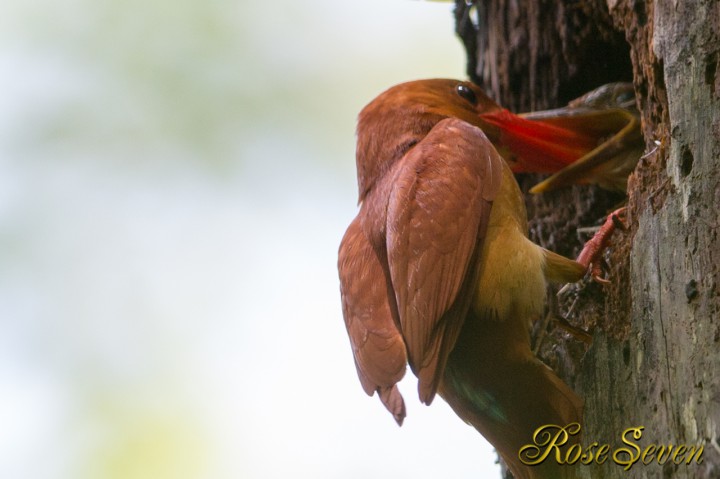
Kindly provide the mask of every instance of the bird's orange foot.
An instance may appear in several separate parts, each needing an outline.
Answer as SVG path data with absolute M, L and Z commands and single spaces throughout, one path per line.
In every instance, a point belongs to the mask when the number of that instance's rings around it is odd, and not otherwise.
M 626 213 L 626 206 L 618 209 L 609 215 L 605 222 L 590 240 L 585 245 L 576 261 L 589 269 L 593 280 L 602 284 L 609 284 L 608 280 L 602 278 L 601 258 L 605 250 L 609 246 L 611 237 L 617 228 L 621 229 L 625 231 L 626 227 L 621 218 Z

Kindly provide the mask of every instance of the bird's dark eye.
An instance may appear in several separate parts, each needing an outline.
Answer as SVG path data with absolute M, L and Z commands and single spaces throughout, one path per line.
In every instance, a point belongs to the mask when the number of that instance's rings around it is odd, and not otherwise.
M 618 103 L 623 103 L 632 100 L 634 100 L 634 92 L 632 91 L 626 91 L 621 93 L 620 93 L 617 98 Z
M 616 105 L 612 106 L 618 106 L 624 108 L 632 108 L 635 104 L 635 98 L 634 89 L 629 91 L 625 91 L 619 94 L 616 99 Z
M 477 104 L 477 98 L 473 90 L 464 84 L 460 84 L 456 86 L 456 91 L 458 95 L 472 104 L 475 105 Z

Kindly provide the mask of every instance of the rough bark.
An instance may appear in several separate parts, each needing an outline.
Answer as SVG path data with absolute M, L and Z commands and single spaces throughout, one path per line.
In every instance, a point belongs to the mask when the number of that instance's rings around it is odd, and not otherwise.
M 566 1 L 544 0 L 490 0 L 472 2 L 458 1 L 456 12 L 458 34 L 468 42 L 468 73 L 473 80 L 482 85 L 507 108 L 518 111 L 545 109 L 555 105 L 564 104 L 594 87 L 613 81 L 630 81 L 632 72 L 628 46 L 621 32 L 614 27 L 603 0 Z
M 606 82 L 633 79 L 648 151 L 629 181 L 630 231 L 618 238 L 611 259 L 612 288 L 591 286 L 578 293 L 573 322 L 591 332 L 594 340 L 589 348 L 555 328 L 541 353 L 586 400 L 584 441 L 608 442 L 613 447 L 621 446 L 620 435 L 628 427 L 645 426 L 640 443 L 704 445 L 702 464 L 635 464 L 628 472 L 609 461 L 601 466 L 578 466 L 580 478 L 720 478 L 720 449 L 717 436 L 720 432 L 720 242 L 718 235 L 720 196 L 720 74 L 720 1 L 696 0 L 692 2 L 625 0 L 483 0 L 471 4 L 458 0 L 456 10 L 458 30 L 468 50 L 469 76 L 489 90 L 500 102 L 518 111 L 558 106 L 577 95 Z M 575 188 L 528 200 L 535 241 L 564 254 L 575 254 L 580 243 L 573 230 L 594 223 L 618 199 L 595 189 Z

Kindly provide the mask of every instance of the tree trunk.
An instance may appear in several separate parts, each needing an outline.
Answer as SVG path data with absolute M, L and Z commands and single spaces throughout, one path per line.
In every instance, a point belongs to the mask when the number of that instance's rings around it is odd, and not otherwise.
M 582 93 L 609 81 L 634 80 L 647 149 L 628 185 L 630 231 L 618 237 L 611 258 L 611 288 L 589 287 L 578 293 L 573 321 L 593 333 L 592 345 L 588 348 L 554 329 L 542 355 L 585 400 L 584 442 L 608 443 L 613 448 L 622 447 L 621 434 L 630 427 L 644 426 L 639 446 L 675 444 L 703 447 L 702 462 L 676 465 L 671 459 L 659 466 L 657 456 L 648 466 L 639 461 L 627 471 L 611 459 L 601 465 L 576 466 L 580 478 L 720 478 L 720 294 L 720 241 L 718 234 L 720 199 L 720 75 L 720 3 L 716 0 L 675 1 L 607 0 L 484 0 L 471 3 L 457 0 L 457 29 L 468 50 L 468 74 L 503 104 L 518 111 L 559 106 Z M 599 220 L 619 198 L 592 188 L 577 187 L 527 200 L 533 239 L 547 247 L 568 255 L 577 253 L 580 243 L 573 230 Z M 535 178 L 520 181 L 531 185 Z

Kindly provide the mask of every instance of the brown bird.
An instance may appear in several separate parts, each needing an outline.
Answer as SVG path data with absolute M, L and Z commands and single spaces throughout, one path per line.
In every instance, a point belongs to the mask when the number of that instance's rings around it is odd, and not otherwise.
M 542 313 L 547 281 L 570 282 L 581 279 L 605 245 L 614 226 L 609 220 L 584 249 L 579 262 L 557 255 L 531 242 L 527 237 L 527 221 L 523 198 L 510 168 L 487 138 L 499 135 L 497 126 L 485 120 L 487 114 L 503 112 L 473 83 L 438 79 L 405 83 L 385 91 L 360 112 L 357 133 L 357 165 L 360 211 L 348 228 L 339 248 L 339 269 L 343 312 L 360 381 L 367 394 L 377 394 L 400 425 L 406 414 L 404 401 L 396 386 L 409 364 L 418 381 L 419 398 L 428 405 L 438 392 L 461 418 L 472 425 L 492 443 L 517 478 L 561 477 L 552 461 L 536 467 L 527 467 L 517 458 L 520 447 L 531 442 L 535 429 L 544 424 L 565 425 L 582 420 L 582 400 L 530 351 L 529 323 Z

